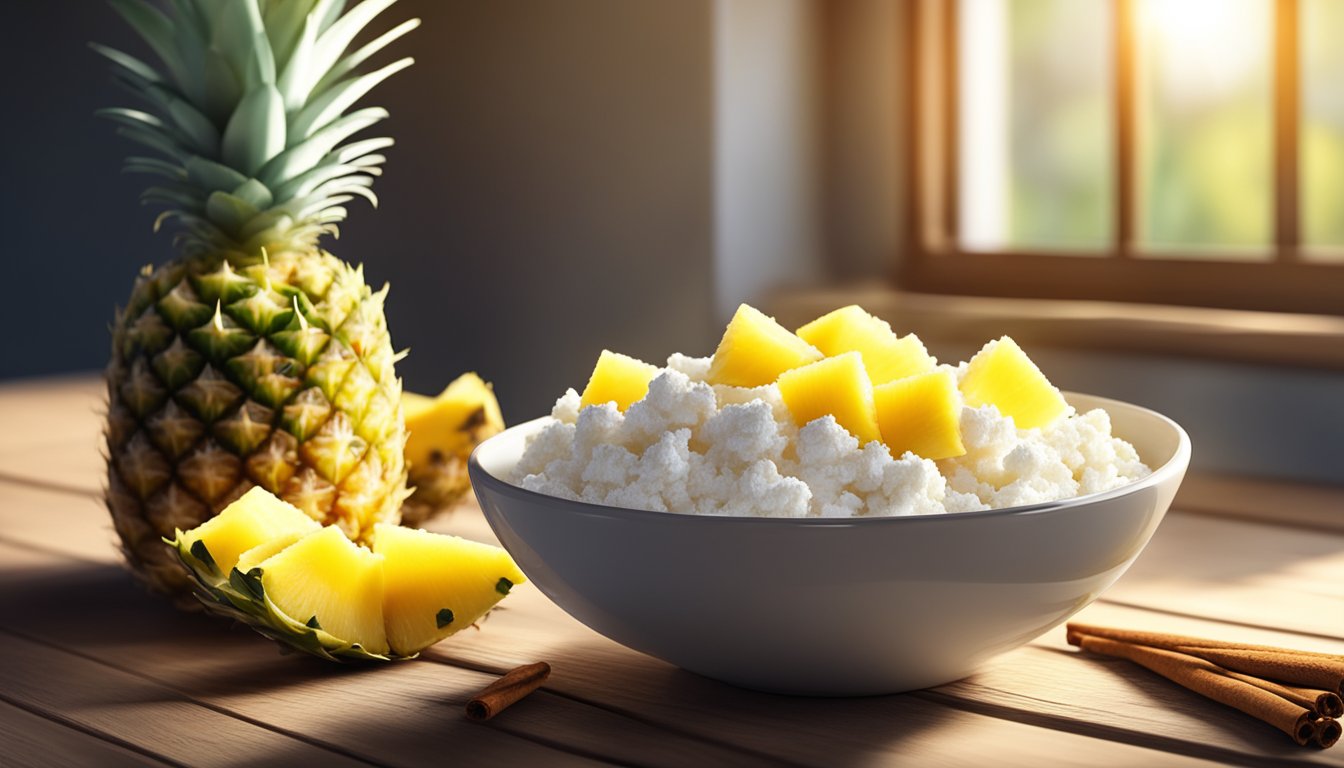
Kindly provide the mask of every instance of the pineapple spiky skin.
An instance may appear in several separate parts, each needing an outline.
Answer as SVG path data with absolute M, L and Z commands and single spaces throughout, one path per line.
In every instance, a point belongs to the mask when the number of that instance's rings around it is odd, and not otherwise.
M 151 585 L 180 595 L 189 583 L 160 540 L 209 518 L 256 485 L 299 507 L 317 522 L 339 525 L 353 540 L 364 540 L 377 522 L 396 522 L 406 492 L 405 439 L 393 353 L 382 310 L 382 294 L 370 291 L 360 272 L 328 254 L 284 254 L 235 269 L 229 260 L 197 257 L 168 264 L 140 280 L 114 328 L 113 356 L 108 372 L 109 415 L 106 438 L 109 461 L 108 504 L 130 565 Z
M 389 116 L 379 107 L 352 108 L 368 91 L 412 62 L 407 58 L 364 72 L 373 56 L 419 24 L 411 19 L 354 48 L 359 35 L 394 0 L 366 0 L 347 7 L 343 0 L 182 0 L 163 5 L 143 0 L 111 0 L 111 4 L 147 44 L 154 62 L 98 45 L 93 49 L 111 62 L 117 80 L 142 100 L 141 109 L 111 108 L 99 112 L 119 124 L 118 132 L 153 155 L 127 157 L 125 170 L 155 178 L 141 200 L 163 208 L 154 225 L 175 224 L 178 259 L 143 273 L 114 323 L 112 359 L 108 367 L 107 502 L 131 569 L 154 589 L 184 598 L 189 579 L 159 540 L 208 518 L 255 485 L 277 493 L 319 522 L 335 524 L 358 542 L 379 522 L 395 522 L 407 490 L 400 388 L 382 306 L 386 291 L 371 291 L 361 271 L 322 250 L 318 241 L 347 216 L 346 203 L 360 196 L 376 204 L 371 188 L 391 138 L 350 138 Z

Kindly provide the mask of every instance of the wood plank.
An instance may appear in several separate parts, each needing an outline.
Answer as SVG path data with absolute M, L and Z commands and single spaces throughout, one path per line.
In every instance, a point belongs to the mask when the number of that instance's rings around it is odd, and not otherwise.
M 542 691 L 485 726 L 465 719 L 464 706 L 473 694 L 495 678 L 490 673 L 420 662 L 351 668 L 277 653 L 277 646 L 245 629 L 203 616 L 176 612 L 159 598 L 142 593 L 118 568 L 104 564 L 64 562 L 52 554 L 0 545 L 0 632 L 14 629 L 47 645 L 160 685 L 187 700 L 244 720 L 262 723 L 365 760 L 388 765 L 420 765 L 438 761 L 464 744 L 472 744 L 471 765 L 506 758 L 546 765 L 587 765 L 593 761 L 672 766 L 699 761 L 727 765 L 763 765 L 765 760 L 739 750 L 707 744 Z M 75 612 L 54 608 L 72 604 L 79 595 L 98 595 Z M 646 744 L 660 743 L 659 756 L 646 760 Z
M 328 708 L 367 713 L 374 723 L 409 721 L 384 740 L 377 725 L 365 724 L 351 751 L 372 743 L 396 751 L 430 744 L 432 754 L 482 740 L 479 726 L 446 716 L 487 678 L 450 663 L 460 654 L 468 666 L 496 671 L 527 661 L 546 658 L 557 666 L 546 694 L 523 703 L 498 726 L 556 733 L 570 745 L 616 751 L 622 763 L 681 764 L 717 749 L 713 762 L 739 764 L 766 756 L 772 761 L 824 765 L 872 760 L 916 759 L 948 763 L 983 761 L 1039 764 L 1065 753 L 1095 756 L 1095 764 L 1126 765 L 1159 759 L 1191 763 L 1143 748 L 1066 733 L 903 696 L 848 700 L 822 700 L 772 696 L 739 690 L 680 671 L 607 641 L 568 618 L 532 588 L 523 587 L 477 632 L 466 633 L 426 654 L 441 663 L 396 665 L 370 674 L 275 655 L 269 646 L 243 634 L 223 632 L 213 622 L 181 614 L 139 592 L 107 561 L 73 565 L 48 552 L 3 547 L 0 562 L 23 575 L 23 588 L 0 589 L 0 617 L 21 617 L 25 630 L 99 660 L 107 660 L 232 713 L 305 734 L 326 744 L 340 744 L 350 725 L 323 715 Z M 51 540 L 52 531 L 83 530 L 72 519 L 102 516 L 87 510 L 51 515 L 65 520 L 63 526 L 25 527 L 25 536 L 86 558 L 96 549 L 69 539 Z M 92 501 L 29 489 L 0 488 L 0 515 L 8 525 L 23 507 L 12 496 L 58 497 L 60 507 L 92 506 Z M 42 606 L 65 605 L 90 594 L 100 595 L 77 612 L 54 612 Z M 480 533 L 479 522 L 466 514 L 448 519 L 470 532 Z M 696 752 L 677 750 L 677 743 L 696 745 Z M 613 720 L 606 727 L 593 712 Z
M 100 494 L 105 471 L 100 452 L 104 394 L 101 380 L 95 373 L 0 383 L 0 462 L 0 476 L 30 479 Z
M 71 724 L 174 763 L 207 766 L 225 766 L 274 760 L 280 763 L 320 762 L 325 765 L 352 766 L 362 764 L 298 739 L 218 713 L 189 701 L 165 687 L 0 630 L 0 654 L 10 662 L 0 667 L 0 692 L 10 703 Z
M 55 765 L 74 766 L 79 765 L 112 768 L 135 768 L 148 765 L 153 766 L 170 765 L 145 754 L 137 752 L 105 739 L 38 715 L 0 700 L 0 744 L 4 744 L 4 763 L 13 768 L 45 768 Z
M 1199 515 L 1169 514 L 1133 568 L 1102 598 L 1108 601 L 1236 623 L 1279 628 L 1344 640 L 1344 535 Z

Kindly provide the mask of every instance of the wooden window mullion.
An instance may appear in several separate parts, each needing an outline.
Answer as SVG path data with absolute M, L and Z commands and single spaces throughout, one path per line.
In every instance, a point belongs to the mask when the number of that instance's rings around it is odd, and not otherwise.
M 1134 27 L 1134 3 L 1130 0 L 1113 0 L 1113 41 L 1115 144 L 1114 192 L 1115 196 L 1114 223 L 1114 247 L 1116 256 L 1123 259 L 1132 257 L 1135 239 L 1136 151 L 1136 89 L 1137 43 Z
M 1273 65 L 1274 217 L 1275 255 L 1280 262 L 1298 261 L 1301 246 L 1300 237 L 1299 137 L 1301 78 L 1299 38 L 1299 0 L 1277 0 L 1274 14 Z

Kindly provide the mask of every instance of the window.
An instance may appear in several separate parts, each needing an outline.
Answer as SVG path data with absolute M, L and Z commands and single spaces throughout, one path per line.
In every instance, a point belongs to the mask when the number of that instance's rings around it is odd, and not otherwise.
M 1344 0 L 921 0 L 913 4 L 908 84 L 915 127 L 910 133 L 911 211 L 915 234 L 901 272 L 906 286 L 935 292 L 1115 300 L 1344 314 L 1344 46 Z

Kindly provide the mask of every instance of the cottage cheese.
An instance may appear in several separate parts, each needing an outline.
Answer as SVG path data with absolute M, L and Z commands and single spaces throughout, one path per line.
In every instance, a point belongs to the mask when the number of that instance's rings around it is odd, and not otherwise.
M 1045 430 L 1021 430 L 993 407 L 963 408 L 960 422 L 966 455 L 936 462 L 908 453 L 895 458 L 880 441 L 863 445 L 828 415 L 797 428 L 774 384 L 750 389 L 706 384 L 710 359 L 674 354 L 651 384 L 647 396 L 622 413 L 611 403 L 579 409 L 580 395 L 571 388 L 555 404 L 550 422 L 531 438 L 511 480 L 524 488 L 554 496 L 612 506 L 708 515 L 792 517 L 890 516 L 960 512 L 1037 503 L 1118 487 L 1150 473 L 1130 444 L 1111 435 L 1109 416 L 1102 410 L 1069 414 Z

